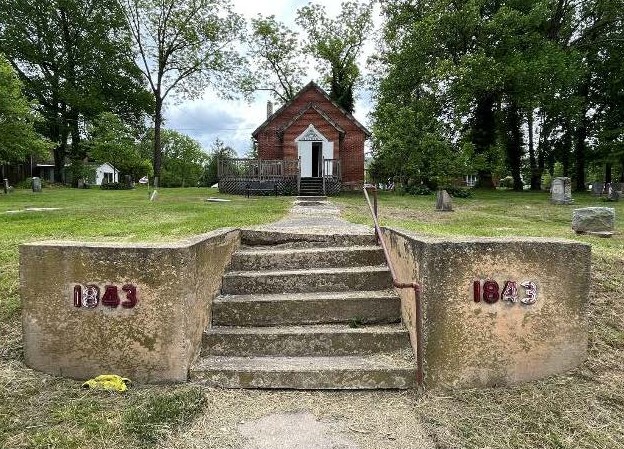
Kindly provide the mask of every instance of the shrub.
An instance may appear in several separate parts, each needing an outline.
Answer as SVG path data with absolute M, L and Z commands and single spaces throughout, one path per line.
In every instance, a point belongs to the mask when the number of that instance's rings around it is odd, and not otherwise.
M 101 189 L 106 190 L 128 190 L 132 189 L 132 187 L 123 183 L 115 182 L 111 183 L 103 183 L 100 187 Z
M 431 189 L 427 186 L 423 184 L 419 184 L 421 185 L 412 185 L 407 187 L 406 189 L 406 193 L 413 195 L 430 195 L 433 193 Z
M 499 187 L 504 188 L 510 188 L 510 189 L 514 187 L 514 181 L 512 176 L 508 176 L 506 177 L 501 179 L 499 183 Z
M 461 187 L 456 187 L 452 186 L 446 188 L 447 193 L 453 197 L 458 198 L 468 198 L 472 196 L 472 190 L 471 188 Z

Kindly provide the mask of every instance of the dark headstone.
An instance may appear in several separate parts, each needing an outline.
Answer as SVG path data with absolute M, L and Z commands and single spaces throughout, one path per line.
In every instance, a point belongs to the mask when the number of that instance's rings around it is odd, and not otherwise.
M 41 192 L 42 190 L 42 185 L 41 178 L 37 177 L 33 177 L 32 180 L 32 188 L 33 192 Z
M 3 189 L 5 194 L 8 194 L 9 192 L 9 183 L 8 179 L 5 178 L 3 181 Z
M 607 237 L 611 236 L 614 230 L 615 214 L 615 208 L 597 207 L 586 207 L 588 208 L 575 209 L 573 212 L 572 223 L 572 228 L 576 233 L 581 234 L 587 233 L 591 234 L 595 234 Z
M 570 178 L 564 177 L 558 177 L 553 179 L 552 183 L 551 192 L 551 202 L 554 204 L 572 204 L 574 201 L 571 196 L 571 182 Z
M 592 184 L 592 194 L 598 196 L 602 195 L 602 194 L 604 190 L 604 183 L 600 182 L 596 182 Z
M 132 177 L 129 175 L 124 175 L 124 186 L 128 189 L 134 188 L 133 187 Z
M 453 211 L 452 205 L 452 201 L 451 197 L 446 190 L 438 190 L 436 196 L 436 211 Z

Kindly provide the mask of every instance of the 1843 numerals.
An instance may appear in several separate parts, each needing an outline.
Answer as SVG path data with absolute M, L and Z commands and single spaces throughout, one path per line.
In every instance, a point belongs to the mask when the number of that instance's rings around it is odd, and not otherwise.
M 115 309 L 120 306 L 125 309 L 130 309 L 135 307 L 138 301 L 137 289 L 136 286 L 129 284 L 124 285 L 120 288 L 115 285 L 105 285 L 102 292 L 99 286 L 94 284 L 86 285 L 76 284 L 73 289 L 73 306 L 79 308 L 83 307 L 88 308 L 94 308 L 100 305 L 110 308 Z
M 531 281 L 524 281 L 519 283 L 516 281 L 507 280 L 504 284 L 502 290 L 496 281 L 492 280 L 475 280 L 473 284 L 473 296 L 474 302 L 485 302 L 489 304 L 494 304 L 500 300 L 512 303 L 520 302 L 525 305 L 532 305 L 536 303 L 538 297 L 537 286 L 535 282 Z M 519 287 L 523 290 L 521 295 Z

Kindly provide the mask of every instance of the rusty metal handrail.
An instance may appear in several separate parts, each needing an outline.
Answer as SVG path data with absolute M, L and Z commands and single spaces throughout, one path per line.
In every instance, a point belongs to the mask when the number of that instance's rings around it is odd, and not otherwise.
M 382 236 L 378 221 L 377 190 L 375 186 L 369 185 L 364 185 L 363 191 L 373 219 L 377 241 L 381 246 L 388 266 L 392 276 L 393 286 L 400 289 L 407 288 L 411 288 L 414 290 L 416 309 L 416 340 L 417 384 L 419 388 L 423 388 L 423 346 L 422 337 L 423 330 L 422 307 L 420 293 L 420 286 L 416 281 L 408 282 L 399 282 L 387 248 Z M 372 205 L 368 193 L 368 189 L 373 192 L 374 203 Z

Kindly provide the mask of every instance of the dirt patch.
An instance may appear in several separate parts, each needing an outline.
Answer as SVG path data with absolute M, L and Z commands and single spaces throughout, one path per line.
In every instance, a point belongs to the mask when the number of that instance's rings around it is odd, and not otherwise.
M 162 448 L 181 449 L 215 449 L 305 448 L 309 446 L 287 445 L 286 438 L 293 442 L 298 441 L 299 435 L 312 435 L 316 433 L 326 444 L 318 447 L 349 449 L 353 448 L 370 449 L 427 449 L 435 447 L 422 428 L 420 414 L 415 408 L 419 396 L 412 391 L 294 391 L 231 390 L 206 389 L 208 403 L 205 413 L 196 420 L 188 430 L 164 442 Z M 264 429 L 271 422 L 281 427 L 274 436 L 263 435 Z M 262 446 L 270 441 L 273 437 L 274 445 Z

